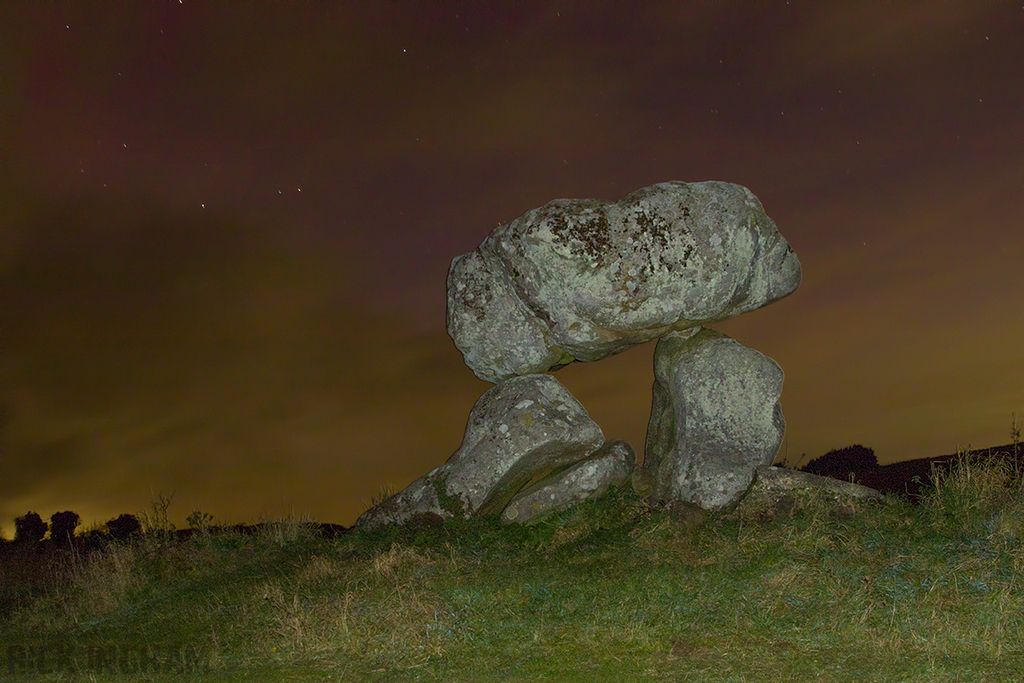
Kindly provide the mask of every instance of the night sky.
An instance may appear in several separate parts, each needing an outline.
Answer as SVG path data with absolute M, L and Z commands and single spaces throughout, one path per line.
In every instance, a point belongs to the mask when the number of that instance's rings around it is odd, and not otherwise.
M 179 3 L 3 2 L 0 17 L 0 524 L 11 539 L 15 515 L 73 510 L 87 525 L 146 509 L 155 496 L 174 494 L 170 518 L 179 525 L 197 508 L 228 524 L 294 514 L 349 525 L 386 482 L 397 490 L 444 461 L 458 448 L 472 404 L 490 385 L 475 378 L 444 331 L 446 273 L 452 257 L 474 249 L 491 229 L 557 197 L 616 199 L 655 182 L 722 180 L 749 186 L 799 255 L 804 283 L 790 298 L 715 326 L 782 365 L 787 439 L 779 456 L 795 463 L 856 442 L 872 448 L 882 463 L 1009 443 L 1013 413 L 1024 413 L 1024 2 L 992 2 L 431 2 Z M 594 364 L 575 364 L 556 373 L 610 438 L 625 438 L 641 453 L 651 401 L 653 342 Z

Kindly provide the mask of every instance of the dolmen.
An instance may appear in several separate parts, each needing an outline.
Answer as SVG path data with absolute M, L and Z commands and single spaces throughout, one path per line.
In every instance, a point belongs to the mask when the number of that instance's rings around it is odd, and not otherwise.
M 461 447 L 443 464 L 363 514 L 356 524 L 368 527 L 403 523 L 427 515 L 447 519 L 494 515 L 508 523 L 528 523 L 632 480 L 644 482 L 642 490 L 656 507 L 695 506 L 710 512 L 737 504 L 750 488 L 758 470 L 770 466 L 784 438 L 785 423 L 779 402 L 784 376 L 777 362 L 706 326 L 764 306 L 795 292 L 801 281 L 800 261 L 752 192 L 739 185 L 718 181 L 691 183 L 672 181 L 643 188 L 618 201 L 557 199 L 493 230 L 474 251 L 454 258 L 447 279 L 447 330 L 472 372 L 494 385 L 473 406 Z M 637 470 L 635 452 L 626 441 L 608 441 L 578 401 L 549 373 L 576 361 L 593 362 L 655 339 L 655 384 L 642 468 Z

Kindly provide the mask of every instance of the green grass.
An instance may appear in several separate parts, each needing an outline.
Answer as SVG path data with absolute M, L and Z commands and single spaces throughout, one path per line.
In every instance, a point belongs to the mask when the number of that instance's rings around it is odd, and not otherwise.
M 632 494 L 618 493 L 528 528 L 478 521 L 421 531 L 393 529 L 326 540 L 297 519 L 271 527 L 261 535 L 203 534 L 178 544 L 153 535 L 82 557 L 50 562 L 48 582 L 16 594 L 0 628 L 5 633 L 0 675 L 4 680 L 387 681 L 927 681 L 1024 680 L 1024 498 L 1017 473 L 1005 463 L 981 467 L 962 461 L 919 507 L 890 498 L 880 503 L 856 503 L 852 516 L 833 499 L 817 492 L 795 492 L 792 515 L 774 516 L 771 502 L 751 496 L 740 508 L 694 529 L 650 510 Z M 49 673 L 11 655 L 32 657 L 42 650 L 45 663 L 66 669 Z M 110 657 L 113 671 L 96 671 L 97 653 Z M 187 647 L 184 671 L 174 671 L 176 653 Z M 137 670 L 152 650 L 148 672 Z

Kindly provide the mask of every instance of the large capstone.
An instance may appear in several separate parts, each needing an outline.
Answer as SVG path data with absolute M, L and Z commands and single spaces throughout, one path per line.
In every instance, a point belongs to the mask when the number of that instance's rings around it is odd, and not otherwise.
M 494 383 L 515 376 L 552 370 L 576 360 L 594 361 L 673 332 L 724 319 L 761 307 L 794 292 L 801 280 L 800 262 L 754 195 L 745 186 L 715 181 L 690 184 L 674 180 L 644 188 L 617 202 L 560 199 L 548 203 L 491 232 L 474 252 L 454 258 L 447 279 L 447 330 L 476 376 Z
M 428 512 L 446 519 L 500 514 L 518 492 L 594 454 L 605 442 L 598 425 L 591 420 L 583 406 L 552 376 L 540 374 L 516 377 L 491 388 L 481 396 L 471 411 L 462 445 L 446 462 L 411 484 L 407 488 L 365 512 L 357 521 L 358 525 L 370 527 L 404 523 Z
M 701 329 L 674 333 L 658 341 L 654 357 L 655 381 L 645 454 L 644 468 L 653 485 L 652 502 L 660 505 L 693 504 L 710 511 L 733 505 L 741 500 L 752 484 L 757 469 L 769 466 L 777 454 L 785 433 L 785 422 L 779 402 L 784 374 L 775 361 L 717 331 Z
M 636 466 L 635 452 L 627 442 L 619 440 L 606 443 L 588 459 L 549 477 L 545 480 L 517 494 L 503 511 L 501 518 L 504 523 L 533 523 L 554 512 L 570 507 L 586 500 L 600 497 L 613 488 L 617 488 L 626 482 Z

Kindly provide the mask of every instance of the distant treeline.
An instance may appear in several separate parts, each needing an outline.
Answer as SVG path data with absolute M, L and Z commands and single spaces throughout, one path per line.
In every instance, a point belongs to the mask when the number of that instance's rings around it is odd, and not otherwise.
M 103 546 L 112 541 L 125 541 L 143 533 L 144 529 L 142 522 L 134 514 L 123 514 L 81 534 L 75 534 L 82 520 L 78 514 L 70 511 L 63 511 L 52 514 L 48 523 L 37 512 L 29 512 L 15 519 L 15 537 L 13 541 L 0 537 L 0 547 L 8 546 L 14 549 L 41 548 L 46 547 L 88 549 Z M 204 523 L 184 529 L 176 529 L 169 525 L 164 528 L 153 530 L 179 540 L 184 540 L 199 532 L 216 534 L 230 532 L 253 535 L 267 524 L 215 526 Z M 350 529 L 341 525 L 313 523 L 325 537 L 333 537 L 343 534 Z M 206 522 L 209 518 L 199 518 Z
M 72 511 L 62 511 L 52 514 L 48 523 L 37 512 L 29 512 L 15 519 L 15 537 L 13 542 L 2 539 L 6 542 L 21 546 L 35 547 L 45 543 L 58 547 L 66 547 L 76 543 L 80 544 L 97 545 L 113 540 L 125 540 L 142 531 L 142 524 L 135 515 L 124 514 L 80 535 L 75 535 L 82 518 Z

